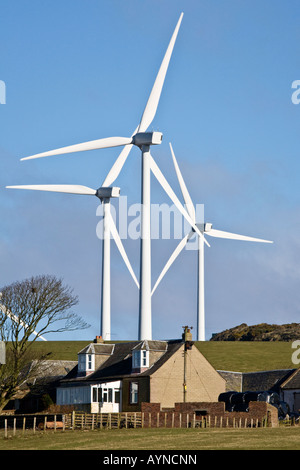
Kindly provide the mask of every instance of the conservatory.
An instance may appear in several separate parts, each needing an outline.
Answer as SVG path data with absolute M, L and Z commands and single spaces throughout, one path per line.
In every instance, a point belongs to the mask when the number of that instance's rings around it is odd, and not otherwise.
M 57 388 L 57 405 L 88 405 L 87 408 L 89 408 L 91 413 L 108 412 L 117 412 L 121 411 L 121 381 L 112 381 L 103 383 L 84 385 L 86 386 L 77 386 L 61 387 Z

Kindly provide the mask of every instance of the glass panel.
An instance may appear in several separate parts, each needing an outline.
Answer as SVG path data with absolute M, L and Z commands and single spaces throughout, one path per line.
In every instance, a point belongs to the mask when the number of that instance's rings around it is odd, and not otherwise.
M 120 391 L 119 389 L 115 389 L 115 397 L 114 402 L 119 404 L 120 402 Z
M 138 402 L 138 383 L 134 382 L 131 382 L 130 387 L 130 403 L 133 404 L 137 404 Z
M 143 356 L 142 360 L 143 362 L 143 366 L 147 366 L 147 351 L 142 351 Z

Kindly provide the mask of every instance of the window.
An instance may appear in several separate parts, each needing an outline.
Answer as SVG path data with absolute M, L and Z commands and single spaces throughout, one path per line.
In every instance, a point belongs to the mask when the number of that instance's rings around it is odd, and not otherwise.
M 78 370 L 81 371 L 85 371 L 85 355 L 81 354 L 78 357 Z
M 138 383 L 136 382 L 131 382 L 130 385 L 130 404 L 137 404 L 138 402 Z
M 145 350 L 141 351 L 142 355 L 142 366 L 146 367 L 147 365 L 147 352 L 148 351 Z
M 149 351 L 145 350 L 134 350 L 132 353 L 132 366 L 135 370 L 136 369 L 143 367 L 149 367 Z
M 94 403 L 98 401 L 97 392 L 97 388 L 95 387 L 93 387 L 92 392 L 92 402 L 94 402 Z
M 94 369 L 94 354 L 79 354 L 78 357 L 78 371 L 84 372 L 87 371 L 93 371 Z
M 102 400 L 100 400 L 104 403 L 112 403 L 113 401 L 113 389 L 111 388 L 102 388 Z
M 119 381 L 116 385 L 116 389 L 113 384 L 108 384 L 96 385 L 92 387 L 92 402 L 95 403 L 115 403 L 120 404 L 121 398 L 121 392 L 120 383 Z
M 87 359 L 87 370 L 91 370 L 93 369 L 93 365 L 92 356 L 91 354 L 88 354 Z
M 140 367 L 139 356 L 139 352 L 141 351 L 133 351 L 132 356 L 132 367 L 134 368 L 138 368 Z
M 120 404 L 120 389 L 115 389 L 114 394 L 115 394 L 114 397 L 114 402 Z

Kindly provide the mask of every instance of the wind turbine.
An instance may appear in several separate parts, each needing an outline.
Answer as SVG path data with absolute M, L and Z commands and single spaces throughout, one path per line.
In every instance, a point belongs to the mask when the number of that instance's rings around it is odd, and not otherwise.
M 190 216 L 202 234 L 208 235 L 212 237 L 229 239 L 247 241 L 267 243 L 274 243 L 271 241 L 266 240 L 240 235 L 215 229 L 213 229 L 211 223 L 196 223 L 196 213 L 195 208 L 179 168 L 171 143 L 170 142 L 170 147 L 174 165 L 184 201 Z M 204 295 L 204 248 L 203 237 L 199 237 L 196 233 L 198 244 L 198 261 L 197 284 L 197 341 L 205 341 L 205 318 Z M 152 290 L 152 296 L 164 276 L 188 242 L 194 234 L 193 228 L 179 243 L 169 258 L 157 280 Z
M 150 174 L 151 170 L 160 181 L 163 187 L 176 206 L 188 221 L 201 238 L 203 238 L 203 234 L 193 222 L 188 214 L 178 200 L 168 184 L 151 156 L 150 151 L 150 146 L 161 144 L 162 138 L 162 132 L 146 132 L 155 116 L 168 67 L 178 33 L 182 21 L 183 13 L 181 14 L 171 38 L 140 121 L 137 127 L 130 137 L 110 137 L 73 145 L 37 154 L 20 159 L 26 160 L 75 152 L 121 146 L 125 146 L 115 162 L 103 184 L 104 187 L 111 186 L 119 174 L 124 164 L 133 145 L 140 148 L 142 156 L 141 227 L 140 285 L 139 314 L 139 340 L 152 339 L 151 302 L 151 250 L 150 209 Z
M 110 239 L 112 235 L 123 259 L 138 288 L 139 284 L 133 270 L 112 217 L 110 209 L 110 198 L 119 197 L 120 192 L 120 188 L 116 187 L 101 187 L 96 190 L 85 186 L 77 185 L 20 185 L 18 186 L 7 186 L 7 188 L 45 191 L 83 195 L 93 195 L 100 199 L 103 205 L 103 237 L 102 260 L 101 317 L 101 335 L 104 340 L 111 340 L 111 300 L 110 277 Z
M 20 320 L 18 316 L 14 314 L 1 303 L 0 304 L 0 310 L 9 318 L 16 323 L 21 325 L 24 329 L 28 329 L 29 327 L 26 323 L 21 320 Z M 45 341 L 47 341 L 46 339 L 34 330 L 33 329 L 33 334 Z M 0 293 L 0 300 L 2 297 L 2 293 Z

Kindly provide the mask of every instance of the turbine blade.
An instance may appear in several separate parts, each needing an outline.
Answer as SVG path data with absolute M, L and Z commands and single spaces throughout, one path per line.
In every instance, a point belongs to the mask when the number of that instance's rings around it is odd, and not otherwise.
M 213 237 L 220 238 L 232 239 L 236 240 L 247 241 L 259 242 L 266 243 L 273 243 L 273 241 L 255 238 L 227 232 L 214 229 L 212 229 L 204 233 L 206 234 Z
M 169 184 L 159 168 L 151 155 L 150 156 L 150 167 L 154 175 L 175 205 L 199 236 L 203 238 L 207 246 L 210 246 L 204 237 L 202 233 L 195 224 L 189 215 L 180 202 Z
M 2 304 L 0 304 L 0 308 L 4 314 L 5 315 L 13 321 L 19 324 L 26 329 L 30 328 L 28 326 L 28 325 L 21 320 L 14 314 L 9 310 Z M 39 335 L 34 329 L 32 333 L 36 335 L 38 337 L 45 341 L 47 341 L 44 337 L 40 335 Z
M 110 230 L 113 237 L 121 255 L 132 277 L 138 288 L 139 288 L 139 283 L 136 277 L 130 262 L 127 255 L 120 237 L 111 214 L 109 213 L 110 226 Z
M 183 13 L 181 14 L 174 31 L 167 49 L 159 70 L 147 103 L 145 108 L 141 119 L 139 128 L 138 132 L 145 132 L 153 120 L 157 109 L 166 74 L 172 53 L 182 19 Z
M 55 192 L 75 194 L 88 195 L 96 195 L 97 191 L 94 189 L 85 186 L 77 185 L 62 185 L 58 184 L 60 185 L 28 185 L 10 186 L 6 186 L 6 188 L 19 189 L 35 190 L 44 191 Z
M 106 177 L 102 185 L 102 187 L 107 187 L 111 186 L 118 176 L 132 148 L 133 144 L 130 144 L 125 146 L 109 172 Z M 131 137 L 133 138 L 133 137 L 136 133 L 138 129 L 138 127 L 137 127 Z
M 151 294 L 152 296 L 164 276 L 183 249 L 186 245 L 193 232 L 191 232 L 185 236 L 179 243 L 168 260 L 159 276 L 152 290 Z
M 170 147 L 174 165 L 177 176 L 181 190 L 186 206 L 187 210 L 193 221 L 195 224 L 196 218 L 194 205 L 190 196 L 178 165 L 173 149 L 171 144 L 170 142 Z
M 39 158 L 44 157 L 70 153 L 91 150 L 120 146 L 127 145 L 132 143 L 132 138 L 124 137 L 110 137 L 108 138 L 99 139 L 83 143 L 73 145 L 41 153 L 37 154 L 27 157 L 21 158 L 21 161 L 26 160 Z

